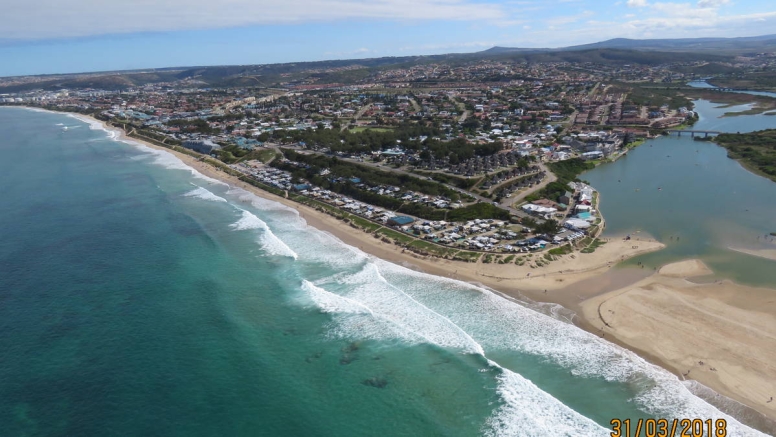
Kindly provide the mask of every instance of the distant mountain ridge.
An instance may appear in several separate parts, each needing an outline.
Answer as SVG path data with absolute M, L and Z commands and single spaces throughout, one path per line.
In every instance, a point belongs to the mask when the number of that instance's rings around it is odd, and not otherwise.
M 188 86 L 231 87 L 272 87 L 284 81 L 315 77 L 319 84 L 339 83 L 346 84 L 355 82 L 381 70 L 433 63 L 460 65 L 481 60 L 498 60 L 535 63 L 560 62 L 617 65 L 633 64 L 654 66 L 667 63 L 704 61 L 703 74 L 727 73 L 733 67 L 725 66 L 737 56 L 770 51 L 776 53 L 776 34 L 753 37 L 727 38 L 639 39 L 618 38 L 595 43 L 559 48 L 525 48 L 495 47 L 479 52 L 416 56 L 391 57 L 248 65 L 170 67 L 138 70 L 37 76 L 34 81 L 3 84 L 0 79 L 0 93 L 11 93 L 38 89 L 49 90 L 93 88 L 97 89 L 118 90 L 149 84 L 188 81 Z
M 639 39 L 617 38 L 594 43 L 558 48 L 517 48 L 496 46 L 478 53 L 487 54 L 528 53 L 573 51 L 596 49 L 616 49 L 650 51 L 721 51 L 752 50 L 768 48 L 772 49 L 776 48 L 776 34 L 748 37 L 716 38 L 715 37 L 667 39 Z

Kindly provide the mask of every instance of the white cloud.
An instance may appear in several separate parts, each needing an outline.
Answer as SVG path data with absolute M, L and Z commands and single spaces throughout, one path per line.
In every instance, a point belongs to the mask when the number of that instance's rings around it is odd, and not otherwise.
M 577 22 L 587 17 L 594 15 L 593 11 L 585 11 L 577 15 L 561 16 L 553 17 L 545 21 L 552 27 L 562 26 Z
M 729 0 L 699 0 L 696 5 L 700 8 L 716 8 L 729 3 Z
M 648 6 L 648 4 L 646 0 L 628 0 L 627 2 L 627 6 L 630 7 L 637 7 L 639 8 Z
M 716 8 L 699 8 L 693 3 L 655 3 L 635 14 L 622 17 L 618 20 L 601 19 L 574 23 L 563 27 L 563 32 L 553 31 L 553 23 L 540 29 L 536 27 L 529 33 L 520 34 L 519 38 L 509 42 L 501 41 L 497 45 L 508 46 L 535 47 L 560 47 L 597 42 L 613 38 L 631 38 L 635 39 L 666 38 L 725 37 L 756 36 L 770 34 L 776 29 L 776 11 L 772 11 L 738 15 L 722 14 Z
M 12 0 L 10 5 L 4 3 L 0 39 L 40 39 L 128 33 L 220 28 L 269 24 L 281 24 L 362 19 L 382 19 L 404 21 L 427 20 L 497 20 L 506 18 L 502 8 L 497 4 L 474 2 L 470 0 L 283 0 L 136 0 L 129 2 L 106 0 L 42 0 L 24 1 Z

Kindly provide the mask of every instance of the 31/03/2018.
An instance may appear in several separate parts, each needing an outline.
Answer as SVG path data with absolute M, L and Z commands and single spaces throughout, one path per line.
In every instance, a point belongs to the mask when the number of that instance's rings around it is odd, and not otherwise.
M 715 420 L 709 419 L 705 420 L 697 419 L 640 419 L 632 422 L 631 419 L 612 419 L 610 422 L 612 429 L 611 437 L 638 437 L 642 436 L 651 437 L 702 437 L 706 435 L 717 437 L 727 437 L 727 423 L 725 419 L 719 419 Z

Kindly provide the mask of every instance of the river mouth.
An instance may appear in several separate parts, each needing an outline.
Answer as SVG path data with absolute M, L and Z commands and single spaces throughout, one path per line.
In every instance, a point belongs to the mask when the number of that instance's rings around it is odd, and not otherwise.
M 689 136 L 669 136 L 649 140 L 629 153 L 627 158 L 600 166 L 580 176 L 599 190 L 604 201 L 600 207 L 607 221 L 605 236 L 612 237 L 642 232 L 652 236 L 666 245 L 665 249 L 629 260 L 623 266 L 643 265 L 654 267 L 689 258 L 701 258 L 722 279 L 729 279 L 748 285 L 770 287 L 776 286 L 776 265 L 773 260 L 735 251 L 729 248 L 770 249 L 769 233 L 774 231 L 771 218 L 776 216 L 776 183 L 747 171 L 737 162 L 728 158 L 725 149 L 711 142 L 695 141 Z M 776 118 L 760 115 L 747 115 L 735 117 L 723 117 L 727 109 L 709 101 L 699 100 L 694 103 L 700 118 L 693 129 L 729 132 L 746 132 L 776 127 Z

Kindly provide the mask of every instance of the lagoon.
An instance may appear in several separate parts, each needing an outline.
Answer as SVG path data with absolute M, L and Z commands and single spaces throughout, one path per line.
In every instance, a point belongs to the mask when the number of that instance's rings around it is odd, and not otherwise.
M 642 235 L 651 235 L 667 245 L 664 250 L 629 260 L 624 266 L 633 266 L 640 262 L 651 268 L 688 258 L 699 258 L 708 264 L 719 278 L 731 279 L 749 285 L 773 287 L 776 282 L 776 262 L 733 251 L 729 247 L 749 249 L 776 249 L 776 242 L 768 233 L 776 231 L 776 183 L 748 171 L 737 162 L 728 158 L 725 149 L 711 142 L 695 141 L 689 135 L 660 137 L 646 142 L 615 163 L 604 164 L 580 176 L 599 190 L 602 199 L 601 210 L 607 221 L 606 235 L 611 237 L 631 234 L 635 239 Z M 764 114 L 723 117 L 726 112 L 746 110 L 750 105 L 727 107 L 700 99 L 694 103 L 700 118 L 694 129 L 727 132 L 746 132 L 776 127 L 776 119 Z

